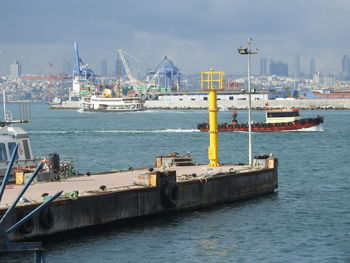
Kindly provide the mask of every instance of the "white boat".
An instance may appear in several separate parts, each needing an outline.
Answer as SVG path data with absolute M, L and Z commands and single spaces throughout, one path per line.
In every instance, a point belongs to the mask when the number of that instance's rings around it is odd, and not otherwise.
M 13 120 L 10 112 L 6 110 L 5 97 L 5 92 L 3 92 L 4 104 L 3 102 L 4 117 L 4 121 L 0 121 L 0 177 L 4 174 L 6 170 L 13 151 L 18 143 L 18 149 L 13 168 L 20 170 L 32 169 L 37 165 L 37 161 L 34 157 L 32 151 L 31 146 L 28 135 L 21 127 L 14 127 L 13 124 L 27 123 L 29 120 Z
M 126 112 L 141 111 L 146 109 L 144 106 L 144 101 L 139 97 L 109 97 L 103 96 L 93 95 L 89 97 L 81 97 L 80 102 L 81 110 L 87 112 Z
M 15 169 L 19 169 L 23 170 L 28 169 L 33 169 L 36 165 L 36 160 L 34 159 L 28 135 L 21 127 L 9 127 L 7 122 L 6 125 L 0 127 L 0 175 L 4 174 L 7 168 L 8 162 L 15 147 L 18 143 L 18 149 L 17 156 L 14 158 L 16 159 L 13 166 Z M 3 125 L 3 123 L 0 124 Z

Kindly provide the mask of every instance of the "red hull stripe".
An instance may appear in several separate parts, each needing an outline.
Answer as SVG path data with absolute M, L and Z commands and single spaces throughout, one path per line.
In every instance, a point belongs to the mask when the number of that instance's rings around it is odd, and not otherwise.
M 312 119 L 305 120 L 301 120 L 296 122 L 280 123 L 269 124 L 263 123 L 256 123 L 252 124 L 252 131 L 255 132 L 272 132 L 281 131 L 296 130 L 308 128 L 320 125 L 322 122 L 323 124 L 323 119 L 324 118 L 321 117 Z M 218 131 L 222 132 L 229 131 L 248 131 L 248 124 L 233 125 L 229 124 L 224 124 L 222 125 L 218 125 Z M 199 124 L 198 127 L 199 130 L 204 132 L 205 131 L 209 131 L 209 126 L 206 124 Z

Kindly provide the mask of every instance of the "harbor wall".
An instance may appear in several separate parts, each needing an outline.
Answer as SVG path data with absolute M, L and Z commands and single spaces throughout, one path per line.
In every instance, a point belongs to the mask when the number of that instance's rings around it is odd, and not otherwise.
M 158 174 L 157 186 L 153 187 L 145 187 L 127 190 L 111 192 L 101 192 L 88 196 L 84 196 L 80 197 L 76 200 L 57 200 L 50 205 L 49 210 L 52 215 L 50 228 L 47 224 L 42 224 L 42 216 L 48 213 L 46 209 L 41 215 L 36 214 L 33 218 L 26 230 L 31 230 L 26 233 L 19 229 L 10 234 L 10 239 L 14 241 L 62 232 L 90 226 L 94 226 L 124 219 L 133 218 L 157 214 L 187 210 L 192 210 L 221 203 L 234 201 L 270 193 L 274 192 L 277 187 L 277 168 L 272 168 L 241 173 L 237 174 L 233 173 L 221 174 L 209 178 L 184 181 L 175 183 L 176 172 L 170 173 Z M 5 226 L 11 226 L 22 217 L 39 205 L 38 204 L 17 207 L 14 214 L 12 214 Z M 176 201 L 173 206 L 164 200 L 169 197 Z M 170 185 L 174 185 L 172 189 L 178 191 L 167 191 L 165 187 Z M 2 214 L 6 211 L 3 209 L 0 214 Z M 164 194 L 169 194 L 172 196 L 164 196 Z
M 283 100 L 252 100 L 252 105 L 253 109 L 271 109 L 287 107 L 294 107 L 307 110 L 317 110 L 315 109 L 326 110 L 336 109 L 343 110 L 350 110 L 350 99 L 313 99 L 291 100 L 285 99 Z M 155 109 L 159 110 L 164 109 L 207 109 L 208 105 L 208 101 L 169 101 L 153 100 L 151 101 L 146 101 L 144 106 L 148 109 Z M 226 101 L 228 100 L 220 100 L 217 102 L 219 108 L 224 109 L 228 109 L 233 107 L 239 109 L 243 110 L 248 109 L 248 101 L 244 100 Z M 80 105 L 79 102 L 70 102 L 66 101 L 59 105 L 52 105 L 49 109 L 79 109 Z
M 314 99 L 292 100 L 252 100 L 252 109 L 270 109 L 288 107 L 293 107 L 308 110 L 314 110 L 318 109 L 322 110 L 335 109 L 339 109 L 350 110 L 350 99 Z M 156 100 L 152 101 L 145 101 L 145 107 L 149 109 L 207 109 L 208 105 L 208 101 L 159 101 Z M 242 100 L 228 101 L 218 100 L 217 103 L 219 108 L 224 109 L 228 109 L 233 107 L 237 109 L 248 109 L 248 100 Z

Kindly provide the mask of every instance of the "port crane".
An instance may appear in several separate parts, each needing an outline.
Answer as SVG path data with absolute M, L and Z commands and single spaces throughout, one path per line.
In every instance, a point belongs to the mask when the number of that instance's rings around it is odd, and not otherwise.
M 74 42 L 74 48 L 75 66 L 73 72 L 73 79 L 75 79 L 77 77 L 87 79 L 85 80 L 90 79 L 93 81 L 95 77 L 94 71 L 80 58 L 78 48 L 78 43 L 76 42 Z
M 124 53 L 138 63 L 140 63 L 140 60 L 139 60 L 126 52 L 120 49 L 116 51 L 120 59 L 121 60 L 128 78 L 131 85 L 134 91 L 137 91 L 136 87 L 139 85 L 144 85 L 146 84 L 142 82 L 134 77 L 127 62 L 125 58 Z
M 181 80 L 182 74 L 179 68 L 175 66 L 173 62 L 166 56 L 164 56 L 164 57 L 154 71 L 154 74 L 150 80 L 146 88 L 146 92 L 148 92 L 151 86 L 154 85 L 160 87 L 167 88 L 165 89 L 171 88 L 174 86 L 176 86 L 178 90 L 181 84 Z
M 29 76 L 21 76 L 20 79 L 29 80 L 40 80 L 38 81 L 44 80 L 42 81 L 47 80 L 47 99 L 49 102 L 52 101 L 52 90 L 55 84 L 58 80 L 64 81 L 71 80 L 71 76 L 69 76 L 61 74 L 53 74 L 52 71 L 53 63 L 49 63 L 44 69 L 40 70 L 37 74 Z M 47 69 L 48 73 L 47 74 L 39 75 L 44 71 L 46 71 Z
M 70 80 L 71 78 L 72 77 L 64 74 L 53 74 L 52 71 L 53 63 L 50 62 L 46 67 L 34 75 L 27 76 L 23 76 L 19 77 L 22 79 L 31 80 Z M 44 71 L 48 70 L 47 71 L 49 72 L 46 75 L 45 73 L 42 75 L 40 74 Z

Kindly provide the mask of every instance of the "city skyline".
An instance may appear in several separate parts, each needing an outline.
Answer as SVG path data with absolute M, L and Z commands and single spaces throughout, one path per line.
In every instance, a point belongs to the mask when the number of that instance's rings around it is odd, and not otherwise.
M 273 0 L 260 1 L 256 0 L 247 1 L 211 0 L 163 1 L 155 0 L 152 4 L 133 0 L 127 2 L 111 1 L 94 2 L 90 0 L 69 2 L 64 0 L 58 3 L 40 0 L 32 2 L 14 0 L 2 3 L 2 9 L 7 11 L 0 17 L 1 36 L 0 41 L 0 74 L 9 74 L 9 65 L 15 61 L 20 61 L 23 73 L 36 73 L 50 62 L 60 70 L 63 59 L 73 61 L 73 42 L 78 40 L 82 58 L 98 73 L 100 70 L 100 60 L 105 57 L 108 61 L 108 68 L 112 69 L 117 49 L 123 49 L 141 60 L 144 69 L 155 68 L 165 54 L 171 59 L 187 74 L 197 73 L 212 67 L 230 73 L 244 73 L 246 69 L 246 60 L 237 54 L 237 48 L 247 44 L 248 37 L 253 36 L 253 46 L 259 49 L 258 55 L 252 57 L 252 74 L 259 74 L 259 61 L 263 56 L 286 62 L 291 67 L 297 53 L 302 61 L 300 71 L 308 73 L 309 67 L 307 62 L 313 58 L 317 60 L 318 70 L 325 74 L 342 70 L 340 61 L 345 54 L 350 54 L 347 44 L 349 40 L 346 34 L 349 21 L 350 2 L 343 0 L 328 1 L 302 0 L 288 2 Z
M 260 58 L 259 69 L 256 73 L 251 75 L 262 76 L 276 75 L 279 76 L 288 76 L 294 78 L 311 78 L 314 73 L 325 75 L 334 75 L 343 78 L 350 78 L 350 60 L 348 56 L 344 55 L 340 62 L 341 66 L 341 70 L 337 72 L 333 68 L 333 72 L 322 73 L 316 69 L 316 60 L 312 57 L 309 62 L 303 61 L 305 63 L 301 63 L 300 56 L 296 54 L 294 64 L 291 66 L 287 63 L 283 61 L 264 57 Z M 63 59 L 62 66 L 59 71 L 55 70 L 52 63 L 48 63 L 45 68 L 40 70 L 40 72 L 31 72 L 25 74 L 34 75 L 40 75 L 63 74 L 72 75 L 72 60 Z M 110 61 L 106 59 L 100 59 L 100 63 L 98 68 L 94 70 L 96 76 L 107 77 L 117 76 L 118 60 L 114 61 Z M 7 74 L 3 74 L 13 78 L 13 70 L 14 64 L 19 64 L 19 60 L 9 65 L 9 70 Z M 140 77 L 146 77 L 152 69 L 147 69 L 143 72 L 133 72 Z M 125 75 L 125 69 L 121 64 L 121 70 L 120 74 Z M 281 66 L 285 68 L 282 74 L 278 72 Z M 300 71 L 301 65 L 304 65 L 305 71 Z M 20 63 L 20 72 L 22 72 L 22 66 Z M 245 75 L 244 71 L 243 73 L 235 76 Z M 187 75 L 195 75 L 199 73 L 189 74 Z M 111 67 L 111 71 L 107 69 Z

